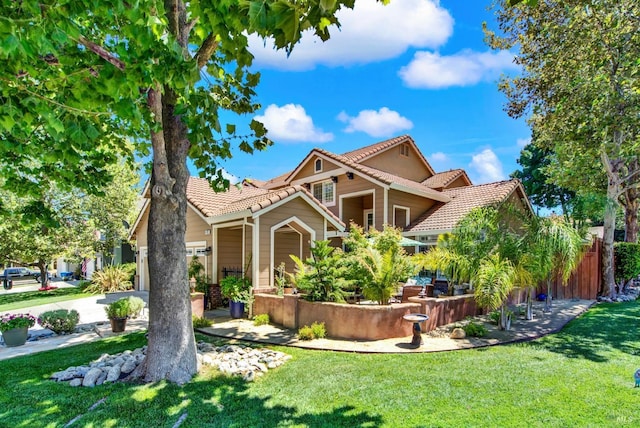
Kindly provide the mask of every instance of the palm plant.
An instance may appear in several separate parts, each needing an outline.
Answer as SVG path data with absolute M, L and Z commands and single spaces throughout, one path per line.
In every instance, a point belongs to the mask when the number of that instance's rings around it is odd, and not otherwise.
M 544 311 L 550 311 L 552 306 L 551 285 L 554 278 L 560 277 L 564 285 L 572 272 L 576 269 L 586 249 L 584 233 L 576 229 L 560 217 L 553 218 L 533 218 L 528 225 L 526 242 L 530 245 L 532 258 L 532 270 L 534 282 L 546 282 L 547 292 Z
M 516 282 L 516 269 L 510 260 L 501 258 L 499 254 L 494 254 L 482 261 L 477 273 L 475 290 L 474 295 L 478 304 L 491 310 L 500 309 L 500 328 L 503 329 L 507 328 L 508 318 L 506 314 L 505 302 L 509 294 L 512 290 Z
M 414 274 L 416 269 L 415 265 L 403 254 L 403 250 L 395 251 L 391 248 L 383 253 L 376 249 L 370 247 L 365 249 L 356 256 L 360 263 L 366 270 L 368 274 L 369 280 L 364 282 L 363 293 L 366 299 L 377 301 L 379 305 L 388 304 L 390 297 L 394 292 L 399 281 Z
M 341 302 L 345 301 L 346 292 L 349 282 L 346 278 L 346 267 L 341 256 L 341 251 L 331 246 L 328 240 L 322 241 L 315 241 L 311 249 L 311 257 L 303 261 L 294 255 L 290 255 L 291 259 L 296 263 L 296 272 L 290 275 L 292 281 L 295 286 L 306 294 L 306 299 L 310 301 L 320 301 Z

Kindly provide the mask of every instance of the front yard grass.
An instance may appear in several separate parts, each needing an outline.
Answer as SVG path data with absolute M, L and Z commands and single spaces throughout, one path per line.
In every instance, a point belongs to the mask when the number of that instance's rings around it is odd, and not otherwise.
M 92 296 L 92 294 L 83 292 L 82 288 L 76 287 L 66 287 L 45 291 L 31 291 L 11 293 L 6 293 L 0 294 L 0 313 L 11 310 L 15 310 L 64 301 L 78 299 Z
M 559 333 L 528 343 L 452 352 L 413 354 L 361 354 L 277 348 L 294 356 L 286 364 L 252 383 L 223 376 L 214 370 L 199 375 L 183 388 L 163 382 L 151 385 L 117 384 L 88 388 L 74 388 L 46 380 L 51 373 L 71 366 L 85 364 L 105 353 L 115 353 L 144 344 L 144 334 L 136 333 L 69 348 L 0 361 L 0 425 L 15 427 L 62 427 L 81 414 L 72 426 L 109 427 L 171 427 L 186 413 L 181 427 L 465 427 L 473 426 L 546 427 L 615 427 L 640 425 L 640 389 L 634 389 L 633 372 L 640 367 L 640 339 L 637 333 L 640 302 L 604 304 L 594 307 Z M 92 410 L 88 408 L 105 399 Z

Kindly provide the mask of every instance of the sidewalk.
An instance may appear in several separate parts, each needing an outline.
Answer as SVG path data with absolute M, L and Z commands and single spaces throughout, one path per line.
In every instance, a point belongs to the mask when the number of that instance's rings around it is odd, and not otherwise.
M 530 340 L 558 331 L 570 321 L 585 311 L 596 302 L 583 300 L 559 300 L 553 302 L 553 312 L 544 314 L 541 304 L 536 303 L 534 307 L 534 320 L 514 319 L 511 331 L 500 331 L 493 324 L 485 323 L 489 331 L 488 338 L 450 339 L 447 333 L 453 326 L 443 326 L 434 331 L 422 334 L 423 344 L 417 348 L 410 346 L 412 336 L 373 341 L 361 341 L 330 339 L 318 339 L 310 341 L 301 341 L 297 339 L 295 331 L 272 325 L 255 326 L 252 321 L 244 319 L 230 319 L 228 308 L 205 312 L 206 317 L 212 319 L 214 323 L 212 327 L 198 329 L 202 334 L 229 339 L 233 341 L 247 341 L 311 349 L 369 353 L 400 353 L 433 352 L 464 349 Z M 128 295 L 136 295 L 148 302 L 148 292 L 129 292 L 101 295 L 10 312 L 28 312 L 36 316 L 44 311 L 58 309 L 76 309 L 80 314 L 80 324 L 86 332 L 68 335 L 45 337 L 39 340 L 29 341 L 23 346 L 9 348 L 0 345 L 0 360 L 14 357 L 88 342 L 111 336 L 124 334 L 145 329 L 148 325 L 148 312 L 145 310 L 140 318 L 128 321 L 125 333 L 112 333 L 109 322 L 103 309 L 105 304 Z M 39 325 L 29 329 L 30 335 L 39 336 L 50 333 Z

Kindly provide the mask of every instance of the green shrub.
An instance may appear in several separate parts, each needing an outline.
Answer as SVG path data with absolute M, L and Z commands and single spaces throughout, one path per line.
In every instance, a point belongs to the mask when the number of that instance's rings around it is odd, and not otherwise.
M 311 324 L 311 329 L 315 338 L 325 338 L 326 336 L 326 330 L 324 322 L 321 323 L 315 322 Z
M 140 314 L 145 306 L 145 304 L 144 300 L 139 297 L 134 296 L 130 296 L 128 297 L 129 301 L 130 313 L 133 318 L 137 318 Z
M 105 311 L 109 319 L 122 318 L 127 318 L 132 315 L 130 304 L 130 299 L 127 297 L 123 297 L 105 306 Z
M 254 315 L 253 321 L 256 326 L 264 325 L 268 325 L 270 321 L 269 316 L 268 314 L 260 314 L 255 316 Z
M 321 323 L 315 322 L 310 326 L 306 326 L 301 327 L 298 331 L 298 336 L 300 340 L 310 340 L 315 339 L 322 338 L 326 337 L 326 331 L 324 322 Z
M 213 323 L 212 321 L 204 317 L 193 316 L 192 318 L 193 328 L 201 328 L 210 327 Z
M 468 324 L 463 327 L 463 328 L 467 337 L 484 337 L 488 332 L 487 328 L 484 326 L 480 324 L 473 322 L 469 322 Z
M 93 272 L 91 283 L 85 290 L 85 291 L 97 294 L 101 294 L 131 290 L 133 286 L 130 280 L 130 274 L 126 267 L 122 265 L 113 265 L 109 266 L 106 266 L 100 271 Z
M 315 338 L 314 335 L 313 331 L 310 326 L 302 326 L 298 331 L 298 336 L 300 340 L 311 340 Z
M 39 315 L 39 324 L 43 327 L 51 330 L 58 334 L 75 332 L 74 331 L 79 321 L 79 313 L 75 310 L 60 309 L 60 310 L 47 311 Z
M 498 324 L 500 320 L 500 316 L 501 316 L 499 311 L 493 311 L 489 313 L 489 319 L 494 323 L 497 325 Z
M 616 281 L 623 284 L 640 275 L 640 244 L 625 242 L 621 242 L 614 244 L 614 255 L 615 261 L 614 266 L 615 270 L 614 272 Z

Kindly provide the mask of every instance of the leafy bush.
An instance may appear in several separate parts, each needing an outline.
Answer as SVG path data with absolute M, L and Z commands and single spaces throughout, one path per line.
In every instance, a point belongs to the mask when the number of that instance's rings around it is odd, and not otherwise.
M 129 305 L 132 318 L 137 318 L 140 314 L 145 306 L 145 304 L 144 300 L 138 297 L 134 296 L 130 296 L 128 297 L 129 301 Z
M 616 281 L 624 283 L 640 275 L 640 244 L 625 242 L 620 242 L 615 244 L 614 243 L 615 271 L 615 275 Z
M 258 314 L 260 315 L 256 315 L 253 319 L 254 325 L 258 326 L 263 325 L 268 325 L 270 321 L 269 316 L 268 314 Z
M 193 328 L 201 328 L 210 327 L 213 323 L 212 321 L 204 317 L 193 316 L 192 318 Z
M 311 329 L 315 338 L 325 338 L 326 336 L 326 330 L 324 322 L 321 323 L 315 322 L 311 324 Z
M 311 256 L 303 261 L 294 255 L 290 255 L 291 259 L 296 263 L 296 272 L 290 275 L 291 280 L 296 288 L 306 294 L 305 298 L 310 301 L 344 302 L 349 281 L 346 278 L 347 267 L 341 250 L 330 246 L 328 239 L 321 241 L 315 241 L 311 249 Z
M 79 313 L 75 310 L 60 309 L 60 310 L 47 311 L 39 315 L 39 324 L 43 327 L 52 330 L 57 334 L 68 333 L 72 333 L 79 322 Z
M 205 273 L 205 266 L 199 260 L 198 256 L 193 256 L 191 261 L 188 267 L 188 274 L 189 278 L 193 278 L 195 281 L 195 289 L 194 291 L 206 293 L 208 285 L 211 282 L 209 277 Z
M 310 340 L 315 339 L 322 338 L 326 337 L 326 331 L 324 323 L 313 322 L 311 326 L 306 326 L 301 327 L 298 331 L 298 336 L 300 340 Z
M 301 340 L 311 340 L 315 338 L 313 331 L 310 326 L 302 326 L 298 331 L 298 338 Z
M 110 293 L 114 292 L 130 290 L 133 288 L 132 282 L 130 280 L 130 274 L 127 269 L 127 268 L 122 265 L 112 265 L 110 266 L 106 266 L 100 271 L 94 272 L 91 281 L 91 285 L 86 288 L 85 291 L 98 294 Z
M 129 297 L 123 297 L 105 306 L 105 311 L 109 319 L 123 318 L 127 318 L 132 315 Z
M 473 322 L 469 322 L 468 324 L 463 327 L 463 329 L 465 332 L 466 336 L 471 337 L 484 337 L 488 332 L 487 328 L 484 326 L 480 324 Z
M 500 316 L 501 316 L 499 311 L 493 311 L 489 313 L 489 318 L 493 323 L 498 324 L 500 320 Z

